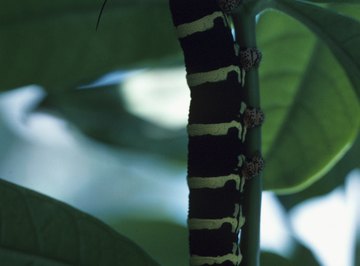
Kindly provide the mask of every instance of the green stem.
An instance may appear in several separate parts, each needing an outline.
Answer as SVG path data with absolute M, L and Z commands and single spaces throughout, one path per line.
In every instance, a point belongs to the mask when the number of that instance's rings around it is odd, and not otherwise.
M 260 223 L 261 201 L 262 184 L 261 175 L 260 175 L 246 182 L 244 190 L 244 201 L 243 210 L 246 221 L 241 233 L 241 251 L 243 256 L 242 265 L 251 266 L 259 266 L 260 264 L 259 258 L 260 252 Z M 237 42 L 241 48 L 245 48 L 256 47 L 256 31 L 255 33 L 256 21 L 254 11 L 254 6 L 244 5 L 240 11 L 235 15 L 233 17 Z M 258 72 L 256 68 L 246 72 L 244 88 L 246 92 L 246 98 L 245 100 L 249 106 L 260 108 L 260 97 Z M 250 157 L 257 153 L 261 153 L 261 132 L 260 127 L 248 130 L 246 144 L 246 155 Z

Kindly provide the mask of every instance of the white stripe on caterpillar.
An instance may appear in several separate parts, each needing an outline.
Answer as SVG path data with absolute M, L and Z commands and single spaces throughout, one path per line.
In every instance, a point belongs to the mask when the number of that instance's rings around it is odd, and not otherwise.
M 233 215 L 234 217 L 238 217 L 239 213 L 240 215 L 241 209 L 240 204 L 235 204 L 235 207 Z
M 231 254 L 232 253 L 222 256 L 211 257 L 203 256 L 192 255 L 190 258 L 190 265 L 195 266 L 199 266 L 208 264 L 209 265 L 220 264 L 226 262 L 224 261 L 229 261 L 235 265 L 239 265 L 242 259 L 242 258 L 241 254 L 237 255 L 238 254 Z
M 245 179 L 246 181 L 245 177 L 241 177 L 240 192 L 243 192 L 244 191 Z
M 226 19 L 221 11 L 218 11 L 203 17 L 197 20 L 187 23 L 182 24 L 177 26 L 176 29 L 177 36 L 179 39 L 184 38 L 198 32 L 204 32 L 213 28 L 215 19 L 220 18 L 223 20 L 225 27 L 227 23 Z
M 236 232 L 239 226 L 239 222 L 237 218 L 235 217 L 224 217 L 226 218 L 214 219 L 207 219 L 193 218 L 188 220 L 188 226 L 190 230 L 205 230 L 203 229 L 212 230 L 216 230 L 221 228 L 223 224 L 227 223 L 231 225 L 232 229 L 231 231 L 234 233 Z
M 238 78 L 239 84 L 241 81 L 241 71 L 239 67 L 239 66 L 234 65 L 230 65 L 228 66 L 206 72 L 195 73 L 193 74 L 188 74 L 186 78 L 187 78 L 187 82 L 189 87 L 192 87 L 200 85 L 206 83 L 213 83 L 226 80 L 230 72 L 235 72 L 238 74 Z
M 233 174 L 231 174 L 226 176 L 206 177 L 189 177 L 188 180 L 188 185 L 190 189 L 200 189 L 204 188 L 215 189 L 224 187 L 227 182 L 232 180 L 235 181 L 237 190 L 240 190 L 241 186 L 241 179 L 239 175 Z
M 242 126 L 240 122 L 233 120 L 234 121 L 224 123 L 208 124 L 189 124 L 187 127 L 187 131 L 189 136 L 196 136 L 211 135 L 216 136 L 227 135 L 228 132 L 230 128 L 237 128 L 239 132 L 239 136 L 241 136 L 242 132 Z

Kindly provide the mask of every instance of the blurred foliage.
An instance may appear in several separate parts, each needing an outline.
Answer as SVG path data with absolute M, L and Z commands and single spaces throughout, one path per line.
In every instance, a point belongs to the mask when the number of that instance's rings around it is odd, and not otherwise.
M 354 260 L 354 265 L 360 265 L 360 227 L 357 228 L 356 236 L 356 240 L 354 248 L 354 255 L 355 253 Z M 359 221 L 360 219 L 358 219 L 358 223 Z
M 91 90 L 86 89 L 76 90 L 64 93 L 52 94 L 47 96 L 37 109 L 55 112 L 62 117 L 66 117 L 84 133 L 93 138 L 108 144 L 126 149 L 133 149 L 161 155 L 170 159 L 184 162 L 186 161 L 187 135 L 185 129 L 177 130 L 171 130 L 154 124 L 130 113 L 124 108 L 125 105 L 119 96 L 118 87 L 102 87 L 104 88 Z
M 172 25 L 166 1 L 121 1 L 109 1 L 102 19 L 100 27 L 96 32 L 95 27 L 102 1 L 94 0 L 81 0 L 77 1 L 65 0 L 55 0 L 50 2 L 45 0 L 23 1 L 15 3 L 9 0 L 3 0 L 0 12 L 0 34 L 2 38 L 0 46 L 0 70 L 2 74 L 0 78 L 0 91 L 30 84 L 38 84 L 45 87 L 46 91 L 65 91 L 92 80 L 115 69 L 159 65 L 168 58 L 179 52 L 177 41 L 171 25 Z
M 360 162 L 358 158 L 360 158 L 360 137 L 358 137 L 356 141 L 350 150 L 325 176 L 311 186 L 299 192 L 293 194 L 285 195 L 279 195 L 278 197 L 284 208 L 289 211 L 290 209 L 299 204 L 314 197 L 322 196 L 327 194 L 332 191 L 338 187 L 343 187 L 347 176 L 352 169 L 360 168 Z
M 126 238 L 121 236 L 108 226 L 88 215 L 60 202 L 30 190 L 0 180 L 0 196 L 1 226 L 3 230 L 0 240 L 0 260 L 2 265 L 42 265 L 46 266 L 75 265 L 146 265 L 150 266 L 157 265 L 147 254 Z
M 296 240 L 294 243 L 294 249 L 292 253 L 290 258 L 291 262 L 290 266 L 300 266 L 304 265 L 315 266 L 321 266 L 321 265 L 317 260 L 314 255 L 312 251 Z M 267 265 L 274 265 L 272 264 L 264 264 Z M 276 265 L 278 264 L 273 264 Z
M 142 217 L 138 218 L 133 218 L 129 217 L 127 218 L 122 218 L 118 221 L 111 222 L 114 228 L 118 230 L 122 234 L 128 237 L 137 243 L 156 259 L 161 265 L 182 266 L 188 264 L 188 235 L 187 228 L 173 222 L 164 220 L 150 220 Z
M 357 4 L 359 3 L 358 0 L 304 0 L 308 2 L 321 3 L 343 3 L 341 4 L 346 3 L 353 3 Z
M 269 265 L 284 266 L 288 266 L 292 265 L 290 261 L 290 260 L 279 255 L 274 253 L 263 251 L 262 253 L 261 251 L 260 257 L 261 265 Z

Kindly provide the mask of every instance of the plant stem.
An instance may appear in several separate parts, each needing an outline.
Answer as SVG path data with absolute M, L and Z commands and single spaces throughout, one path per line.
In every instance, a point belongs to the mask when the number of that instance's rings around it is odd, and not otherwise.
M 242 265 L 251 266 L 259 266 L 260 262 L 259 258 L 260 252 L 260 219 L 261 205 L 262 179 L 261 174 L 246 182 L 244 190 L 243 210 L 246 221 L 241 232 L 241 251 L 243 256 Z M 233 16 L 234 25 L 235 25 L 236 40 L 241 49 L 246 48 L 256 47 L 256 34 L 255 30 L 256 24 L 256 20 L 253 6 L 244 5 L 238 13 Z M 244 90 L 245 90 L 246 99 L 245 100 L 249 106 L 253 107 L 260 108 L 260 97 L 258 71 L 257 69 L 251 69 L 250 71 L 246 72 Z M 247 134 L 246 147 L 246 156 L 251 157 L 257 153 L 261 153 L 261 131 L 259 127 L 258 128 L 250 129 Z

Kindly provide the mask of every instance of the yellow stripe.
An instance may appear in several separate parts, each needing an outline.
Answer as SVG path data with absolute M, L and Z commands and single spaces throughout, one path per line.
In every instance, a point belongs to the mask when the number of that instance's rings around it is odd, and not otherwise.
M 244 155 L 242 154 L 241 153 L 238 157 L 238 165 L 237 163 L 238 168 L 241 168 L 246 159 Z M 240 191 L 242 192 L 242 188 Z
M 222 135 L 226 135 L 230 128 L 237 128 L 239 131 L 239 136 L 243 135 L 242 134 L 242 125 L 237 121 L 233 120 L 233 121 L 225 123 L 205 124 L 188 124 L 187 129 L 189 136 L 194 136 L 211 135 L 218 136 Z
M 187 75 L 187 82 L 189 87 L 192 87 L 200 85 L 208 82 L 209 83 L 213 83 L 226 80 L 230 72 L 236 72 L 238 75 L 238 81 L 241 82 L 240 77 L 241 77 L 240 72 L 241 74 L 241 71 L 239 67 L 235 65 L 231 65 L 229 66 L 206 72 L 202 72 L 198 73 L 190 74 Z
M 239 222 L 237 218 L 231 217 L 224 217 L 226 218 L 216 219 L 200 219 L 196 218 L 190 219 L 188 221 L 189 229 L 192 230 L 201 230 L 205 229 L 210 230 L 216 230 L 222 227 L 223 224 L 228 223 L 232 226 L 232 233 L 236 232 L 238 225 Z
M 190 189 L 200 189 L 205 188 L 214 189 L 224 187 L 227 182 L 232 180 L 235 181 L 237 190 L 240 190 L 241 179 L 239 175 L 231 174 L 226 176 L 208 177 L 188 177 L 188 185 Z
M 190 265 L 193 266 L 199 266 L 207 264 L 209 265 L 218 264 L 224 263 L 225 261 L 229 261 L 233 263 L 235 265 L 239 265 L 242 259 L 242 257 L 240 253 L 239 255 L 233 254 L 229 254 L 222 256 L 210 257 L 204 256 L 192 255 L 190 258 Z
M 243 114 L 245 111 L 247 107 L 246 103 L 245 102 L 241 102 L 240 113 L 241 114 Z
M 213 28 L 215 19 L 220 18 L 223 20 L 225 26 L 227 25 L 226 20 L 222 12 L 218 11 L 211 14 L 201 18 L 192 22 L 182 24 L 176 27 L 176 31 L 178 39 L 179 38 L 183 38 L 191 35 L 198 32 L 203 32 Z

